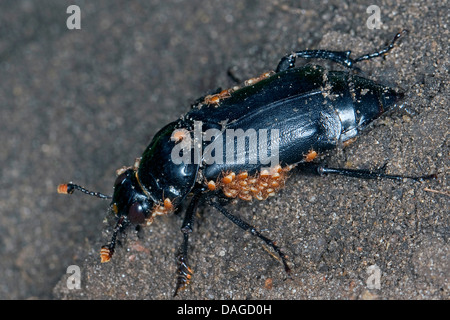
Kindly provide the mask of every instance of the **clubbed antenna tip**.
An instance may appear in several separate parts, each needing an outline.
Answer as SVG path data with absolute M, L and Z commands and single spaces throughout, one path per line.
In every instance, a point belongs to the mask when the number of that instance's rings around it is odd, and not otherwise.
M 97 197 L 103 199 L 112 199 L 112 196 L 103 194 L 99 192 L 96 192 L 90 191 L 78 185 L 70 183 L 67 184 L 60 184 L 57 188 L 57 192 L 63 194 L 71 194 L 75 191 L 73 190 L 78 190 L 86 194 Z

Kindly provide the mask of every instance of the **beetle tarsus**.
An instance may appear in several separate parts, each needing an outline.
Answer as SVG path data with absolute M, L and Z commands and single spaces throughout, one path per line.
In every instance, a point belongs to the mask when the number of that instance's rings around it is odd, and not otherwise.
M 184 250 L 182 250 L 179 255 L 178 258 L 178 264 L 177 274 L 178 272 L 176 286 L 173 296 L 173 297 L 177 296 L 177 295 L 180 290 L 184 290 L 189 284 L 193 273 L 187 262 L 187 257 L 185 254 Z M 186 238 L 187 234 L 185 234 Z
M 398 180 L 409 179 L 417 182 L 421 182 L 424 180 L 436 179 L 438 175 L 433 174 L 421 176 L 417 176 L 393 175 L 385 173 L 385 166 L 379 169 L 374 170 L 360 169 L 334 168 L 324 166 L 320 165 L 315 168 L 315 172 L 319 175 L 330 174 L 335 174 L 344 176 L 357 178 L 364 179 L 385 179 Z
M 360 61 L 367 60 L 381 56 L 385 55 L 394 48 L 395 44 L 396 41 L 409 31 L 405 29 L 400 32 L 396 34 L 390 44 L 384 48 L 378 51 L 368 54 L 363 55 L 353 60 L 355 64 L 356 63 Z

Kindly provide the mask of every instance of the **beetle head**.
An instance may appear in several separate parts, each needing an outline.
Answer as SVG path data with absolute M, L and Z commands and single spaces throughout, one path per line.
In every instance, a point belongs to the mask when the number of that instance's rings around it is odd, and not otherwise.
M 151 196 L 144 191 L 139 182 L 136 175 L 136 171 L 132 169 L 127 169 L 119 174 L 114 184 L 114 192 L 113 196 L 107 195 L 97 192 L 90 191 L 78 185 L 70 183 L 68 184 L 62 184 L 58 186 L 58 193 L 68 194 L 72 194 L 74 190 L 78 190 L 86 194 L 104 199 L 111 199 L 111 210 L 115 213 L 117 220 L 110 243 L 102 247 L 100 252 L 101 258 L 101 262 L 108 262 L 111 258 L 114 252 L 117 234 L 122 231 L 130 224 L 140 224 L 145 222 L 149 217 L 155 201 Z
M 139 224 L 144 223 L 146 219 L 150 216 L 154 201 L 147 196 L 136 177 L 136 172 L 132 169 L 127 169 L 118 176 L 114 184 L 114 192 L 111 204 L 111 208 L 118 218 L 124 217 L 124 221 L 134 224 Z

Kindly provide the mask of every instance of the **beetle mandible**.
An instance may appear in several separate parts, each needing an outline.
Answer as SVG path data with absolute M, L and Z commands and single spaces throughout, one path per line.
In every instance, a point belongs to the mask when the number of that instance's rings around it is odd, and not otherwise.
M 189 284 L 193 273 L 188 263 L 188 246 L 189 236 L 193 229 L 194 215 L 200 202 L 205 202 L 216 209 L 238 226 L 261 239 L 279 255 L 286 271 L 290 271 L 287 257 L 277 245 L 255 228 L 231 213 L 225 206 L 233 199 L 250 200 L 254 199 L 263 200 L 274 195 L 283 188 L 289 172 L 295 167 L 319 174 L 334 174 L 367 179 L 380 178 L 397 179 L 410 178 L 418 181 L 435 177 L 432 175 L 416 177 L 386 174 L 383 170 L 364 170 L 327 167 L 316 160 L 328 151 L 352 141 L 366 125 L 400 103 L 404 93 L 346 71 L 329 71 L 318 65 L 294 66 L 297 58 L 330 60 L 357 71 L 356 63 L 386 55 L 406 30 L 395 35 L 389 45 L 378 51 L 352 59 L 350 51 L 306 50 L 292 53 L 282 58 L 274 72 L 268 72 L 227 90 L 219 90 L 213 94 L 198 99 L 184 116 L 162 128 L 155 136 L 140 158 L 136 159 L 135 165 L 118 169 L 113 196 L 91 191 L 72 183 L 58 185 L 58 193 L 71 194 L 75 190 L 104 199 L 111 199 L 111 208 L 117 219 L 110 242 L 101 248 L 101 262 L 108 262 L 114 253 L 117 236 L 130 225 L 151 224 L 156 216 L 171 213 L 190 197 L 181 228 L 183 240 L 178 256 L 177 277 L 174 295 Z M 267 168 L 260 150 L 270 148 L 271 155 L 276 155 L 277 161 Z M 271 139 L 259 137 L 255 141 L 253 133 L 266 133 L 271 131 Z M 241 137 L 241 152 L 236 148 Z M 196 130 L 200 132 L 200 140 L 196 135 Z M 229 131 L 236 134 L 230 138 Z M 182 161 L 178 158 L 182 154 Z

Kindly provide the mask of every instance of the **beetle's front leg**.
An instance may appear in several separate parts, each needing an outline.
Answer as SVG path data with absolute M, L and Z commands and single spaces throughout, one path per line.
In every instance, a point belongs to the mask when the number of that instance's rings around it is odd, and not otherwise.
M 102 246 L 101 250 L 100 251 L 101 261 L 102 263 L 109 262 L 111 259 L 115 249 L 117 237 L 117 235 L 121 232 L 127 227 L 129 223 L 125 216 L 121 216 L 118 220 L 113 230 L 113 232 L 110 243 L 107 245 Z
M 197 209 L 198 204 L 201 198 L 201 192 L 197 192 L 193 197 L 186 211 L 186 214 L 182 225 L 181 230 L 183 234 L 183 243 L 177 258 L 178 261 L 177 280 L 175 291 L 173 297 L 175 297 L 180 289 L 184 289 L 190 282 L 192 275 L 192 271 L 187 262 L 189 234 L 193 232 L 194 215 Z

